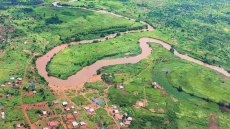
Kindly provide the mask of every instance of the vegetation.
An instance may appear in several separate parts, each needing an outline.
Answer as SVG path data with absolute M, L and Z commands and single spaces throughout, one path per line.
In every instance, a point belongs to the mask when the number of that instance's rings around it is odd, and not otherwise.
M 83 105 L 90 104 L 87 99 L 86 99 L 82 96 L 77 96 L 71 99 L 71 102 L 72 100 L 75 104 L 81 106 L 79 105 Z
M 37 109 L 30 109 L 32 110 L 27 110 L 26 112 L 31 122 L 33 123 L 39 120 L 40 118 L 39 113 L 38 115 L 39 110 Z
M 1 20 L 0 29 L 5 31 L 0 34 L 2 38 L 0 38 L 0 51 L 3 50 L 3 54 L 0 54 L 0 83 L 4 82 L 8 79 L 10 75 L 23 75 L 24 67 L 28 64 L 34 64 L 35 59 L 31 61 L 29 60 L 31 57 L 28 52 L 38 53 L 43 54 L 54 47 L 63 43 L 68 43 L 72 41 L 88 39 L 93 39 L 100 38 L 101 34 L 105 35 L 117 32 L 122 31 L 133 29 L 145 28 L 145 26 L 137 22 L 135 22 L 122 18 L 115 17 L 108 14 L 103 14 L 81 9 L 60 8 L 54 7 L 48 5 L 40 6 L 25 5 L 17 6 L 10 6 L 6 3 L 1 6 L 8 7 L 8 9 L 1 11 L 0 14 L 1 14 L 0 19 Z
M 45 88 L 37 88 L 33 90 L 37 90 L 37 93 L 30 96 L 26 96 L 26 94 L 24 98 L 23 97 L 23 102 L 27 104 L 29 104 L 39 102 L 45 102 L 43 101 L 49 102 L 55 99 L 55 97 L 51 92 L 49 89 Z
M 158 30 L 164 33 L 168 34 L 174 39 L 175 47 L 176 49 L 188 54 L 193 57 L 197 58 L 205 62 L 212 64 L 219 65 L 225 67 L 225 69 L 230 70 L 230 64 L 229 57 L 230 51 L 229 47 L 230 35 L 229 24 L 230 26 L 229 17 L 229 2 L 224 0 L 211 0 L 207 1 L 197 0 L 193 1 L 177 0 L 156 0 L 158 1 L 148 0 L 145 1 L 141 0 L 95 0 L 91 1 L 87 0 L 83 0 L 69 3 L 63 2 L 65 4 L 75 6 L 80 6 L 92 8 L 96 8 L 108 10 L 114 12 L 141 20 L 146 21 L 154 26 Z
M 222 90 L 228 87 L 228 83 L 229 79 L 215 72 L 198 65 L 177 58 L 168 51 L 156 44 L 151 44 L 154 50 L 151 56 L 147 59 L 135 64 L 129 64 L 112 66 L 106 67 L 101 70 L 102 74 L 106 73 L 115 75 L 115 83 L 119 82 L 123 79 L 125 89 L 121 90 L 111 87 L 109 91 L 110 104 L 120 106 L 122 110 L 135 118 L 130 127 L 131 128 L 146 128 L 150 127 L 163 128 L 207 128 L 210 115 L 210 113 L 215 113 L 219 117 L 218 121 L 220 128 L 229 128 L 229 113 L 222 113 L 217 103 L 221 95 L 224 101 L 225 95 Z M 132 106 L 137 101 L 145 98 L 146 93 L 147 105 L 145 108 L 137 109 Z M 158 82 L 165 90 L 161 90 L 155 89 L 150 86 L 153 81 Z M 205 80 L 210 81 L 208 88 L 211 89 L 215 88 L 215 95 L 210 96 Z M 181 86 L 184 92 L 179 92 L 175 87 Z M 158 112 L 159 109 L 163 109 L 165 113 Z M 208 98 L 213 101 L 208 101 L 201 97 Z M 191 71 L 199 71 L 198 78 L 196 73 Z M 201 91 L 202 88 L 206 88 L 206 90 Z M 177 102 L 172 98 L 177 98 Z M 154 113 L 149 111 L 154 109 Z M 180 76 L 182 72 L 184 76 Z M 179 82 L 178 76 L 181 78 Z M 194 85 L 190 85 L 192 81 Z M 225 83 L 222 82 L 223 78 Z M 214 82 L 214 84 L 209 85 Z M 193 81 L 190 80 L 197 80 Z
M 54 76 L 62 79 L 66 79 L 71 75 L 75 74 L 76 72 L 80 70 L 84 67 L 92 64 L 98 60 L 108 58 L 113 58 L 124 57 L 126 53 L 130 54 L 126 56 L 132 56 L 137 55 L 141 52 L 140 47 L 138 42 L 139 38 L 144 37 L 142 36 L 160 38 L 169 41 L 169 38 L 165 36 L 161 33 L 157 31 L 152 31 L 154 32 L 149 32 L 131 33 L 123 35 L 113 39 L 110 39 L 106 41 L 97 43 L 89 44 L 83 44 L 71 46 L 65 49 L 60 52 L 55 56 L 53 58 L 49 64 L 48 65 L 47 69 L 50 76 Z M 68 67 L 68 69 L 64 69 L 64 67 Z

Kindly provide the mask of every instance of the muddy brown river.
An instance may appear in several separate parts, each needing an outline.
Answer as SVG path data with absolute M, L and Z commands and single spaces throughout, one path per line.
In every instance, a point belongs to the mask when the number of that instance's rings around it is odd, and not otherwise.
M 54 87 L 64 88 L 73 87 L 78 88 L 78 84 L 81 88 L 83 84 L 89 80 L 95 75 L 96 75 L 96 71 L 101 68 L 107 66 L 123 64 L 127 64 L 129 63 L 134 64 L 142 60 L 147 58 L 151 53 L 153 49 L 150 48 L 148 43 L 155 43 L 159 44 L 165 48 L 165 49 L 170 50 L 171 46 L 165 42 L 161 41 L 160 40 L 151 38 L 144 37 L 139 40 L 140 47 L 142 51 L 139 55 L 131 57 L 127 57 L 114 59 L 103 60 L 99 60 L 89 66 L 87 66 L 82 69 L 74 75 L 70 76 L 67 80 L 63 80 L 55 77 L 49 76 L 48 77 L 48 72 L 46 71 L 46 67 L 48 63 L 52 58 L 53 56 L 70 45 L 74 45 L 86 43 L 91 43 L 94 41 L 92 40 L 85 40 L 77 42 L 73 42 L 69 44 L 63 44 L 54 48 L 48 52 L 44 55 L 37 59 L 36 64 L 37 69 L 39 74 L 49 83 L 49 86 Z M 226 71 L 223 68 L 203 63 L 203 62 L 190 57 L 179 53 L 175 50 L 174 55 L 182 59 L 207 67 L 220 73 L 230 78 L 230 74 Z M 110 38 L 114 38 L 117 34 L 112 34 L 102 38 L 96 40 L 102 41 L 106 40 L 106 37 Z M 95 12 L 102 13 L 106 13 L 111 14 L 115 16 L 124 17 L 113 13 L 102 10 L 101 10 Z M 154 30 L 152 26 L 145 22 L 141 22 L 142 24 L 146 24 L 148 26 L 147 30 L 149 31 Z M 138 30 L 130 31 L 122 33 L 123 34 L 127 33 L 134 32 L 146 31 L 146 29 L 144 30 Z M 57 2 L 52 4 L 57 7 L 61 7 L 63 6 L 58 6 Z M 136 20 L 134 19 L 129 19 L 132 20 Z

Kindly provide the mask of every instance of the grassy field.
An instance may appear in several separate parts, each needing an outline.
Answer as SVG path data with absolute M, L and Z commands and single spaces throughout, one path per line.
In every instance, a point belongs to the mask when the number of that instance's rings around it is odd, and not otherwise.
M 57 77 L 62 79 L 66 79 L 71 75 L 75 74 L 78 71 L 82 69 L 82 68 L 95 62 L 98 60 L 106 58 L 111 58 L 124 57 L 127 53 L 129 54 L 125 56 L 132 56 L 137 55 L 140 53 L 140 49 L 138 41 L 141 37 L 149 37 L 160 38 L 167 41 L 170 41 L 170 39 L 157 31 L 156 31 L 151 32 L 132 33 L 124 35 L 123 35 L 113 39 L 110 39 L 106 41 L 97 43 L 89 44 L 76 45 L 68 47 L 60 52 L 52 59 L 47 68 L 49 75 Z M 68 67 L 68 69 L 64 68 Z
M 68 43 L 72 41 L 76 41 L 86 39 L 94 39 L 108 34 L 132 29 L 136 29 L 145 28 L 145 26 L 137 22 L 130 21 L 126 19 L 122 18 L 118 18 L 107 14 L 95 13 L 94 12 L 80 9 L 58 8 L 47 5 L 42 6 L 36 5 L 30 5 L 12 6 L 2 4 L 4 5 L 1 6 L 8 7 L 0 12 L 1 16 L 1 25 L 4 26 L 9 27 L 7 34 L 0 34 L 4 40 L 0 42 L 0 49 L 3 50 L 4 48 L 4 53 L 0 55 L 0 83 L 4 82 L 8 79 L 10 75 L 23 75 L 23 71 L 26 64 L 32 64 L 34 62 L 27 60 L 31 57 L 25 50 L 38 53 L 43 54 L 52 48 L 63 43 Z
M 90 102 L 87 102 L 89 101 L 82 96 L 78 96 L 71 99 L 71 101 L 72 101 L 77 105 L 79 106 L 82 105 L 90 104 Z
M 37 91 L 37 93 L 30 96 L 28 96 L 24 95 L 23 102 L 26 104 L 30 104 L 38 102 L 49 102 L 55 99 L 55 97 L 51 92 L 49 89 L 45 88 L 40 86 L 41 87 L 37 87 L 34 89 L 33 90 Z M 23 91 L 26 92 L 28 91 Z
M 229 2 L 225 0 L 215 0 L 205 1 L 197 0 L 193 1 L 175 0 L 153 0 L 155 1 L 148 0 L 144 1 L 138 0 L 128 0 L 123 1 L 113 0 L 83 0 L 69 3 L 65 2 L 62 3 L 74 6 L 80 6 L 92 8 L 96 8 L 108 10 L 114 12 L 130 17 L 143 20 L 153 25 L 156 29 L 173 37 L 175 43 L 175 47 L 182 52 L 188 53 L 189 55 L 211 64 L 220 65 L 224 67 L 228 70 L 230 70 L 230 64 L 229 55 L 230 50 L 229 43 L 230 39 L 229 20 Z
M 39 114 L 37 113 L 38 109 L 30 109 L 32 110 L 27 110 L 26 112 L 31 122 L 32 123 L 33 123 L 39 120 L 40 118 Z

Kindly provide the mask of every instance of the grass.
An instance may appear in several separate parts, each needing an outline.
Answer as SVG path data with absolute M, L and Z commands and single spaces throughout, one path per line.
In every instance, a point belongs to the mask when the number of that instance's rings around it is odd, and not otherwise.
M 8 108 L 6 108 L 5 113 L 5 119 L 6 117 L 5 121 L 7 122 L 20 121 L 25 120 L 24 116 L 21 109 L 17 109 L 12 107 Z
M 111 58 L 124 57 L 126 53 L 131 53 L 127 56 L 132 56 L 137 55 L 141 52 L 138 41 L 141 37 L 147 36 L 145 37 L 152 37 L 159 38 L 163 39 L 167 41 L 170 41 L 168 37 L 167 36 L 163 36 L 163 34 L 158 32 L 159 31 L 154 31 L 152 32 L 131 33 L 129 34 L 123 35 L 116 38 L 107 40 L 107 41 L 97 43 L 85 44 L 71 46 L 65 49 L 60 52 L 55 56 L 53 58 L 49 64 L 48 63 L 47 69 L 50 76 L 54 76 L 62 79 L 66 79 L 70 76 L 74 74 L 78 71 L 82 69 L 82 68 L 95 62 L 98 60 L 106 58 Z M 64 67 L 68 67 L 68 69 L 64 69 Z
M 105 110 L 102 108 L 98 108 L 96 111 L 96 115 L 93 116 L 93 118 L 91 118 L 94 123 L 99 123 L 103 122 L 105 125 L 106 126 L 113 124 L 115 124 L 112 118 L 108 116 L 108 115 L 106 111 L 107 110 Z
M 71 99 L 71 101 L 72 101 L 77 105 L 83 105 L 90 104 L 90 102 L 87 102 L 89 101 L 82 96 L 78 96 Z
M 164 81 L 168 81 L 171 85 L 177 88 L 181 87 L 184 92 L 188 93 L 204 98 L 208 98 L 216 102 L 225 102 L 229 103 L 230 102 L 228 94 L 230 91 L 229 87 L 230 85 L 230 81 L 229 79 L 218 74 L 210 70 L 197 65 L 185 63 L 183 62 L 173 61 L 173 62 L 161 64 L 157 67 L 154 69 L 158 72 L 154 75 L 156 76 L 160 76 L 156 78 L 165 78 Z M 166 75 L 165 71 L 169 71 Z M 165 74 L 160 74 L 160 72 L 162 72 Z M 164 76 L 166 77 L 162 77 L 162 75 Z
M 40 118 L 39 114 L 37 114 L 38 109 L 32 109 L 30 110 L 26 110 L 26 112 L 31 122 L 32 123 L 33 123 L 39 120 Z
M 0 96 L 2 96 L 1 102 L 0 103 L 5 107 L 9 107 L 20 106 L 21 104 L 19 89 L 15 88 L 5 87 L 4 88 L 0 88 Z M 11 96 L 12 97 L 8 98 L 5 96 L 9 94 L 11 94 Z
M 39 87 L 34 89 L 37 91 L 37 94 L 34 94 L 30 96 L 24 96 L 23 101 L 25 104 L 30 104 L 38 102 L 49 102 L 55 100 L 55 96 L 52 94 L 50 90 L 46 88 Z

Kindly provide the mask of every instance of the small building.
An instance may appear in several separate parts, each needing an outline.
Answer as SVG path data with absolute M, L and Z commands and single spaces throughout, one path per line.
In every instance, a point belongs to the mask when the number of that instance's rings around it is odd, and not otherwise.
M 73 127 L 76 127 L 80 124 L 75 121 L 72 122 Z
M 127 126 L 129 126 L 131 123 L 132 122 L 127 120 L 123 123 Z
M 37 94 L 37 91 L 33 91 L 32 90 L 33 94 Z
M 71 109 L 75 109 L 75 107 L 73 106 L 71 106 Z
M 29 83 L 29 88 L 35 88 L 36 84 L 33 82 L 31 83 Z
M 91 113 L 93 113 L 95 110 L 92 108 L 90 108 L 89 111 Z
M 91 108 L 87 106 L 83 108 L 86 110 L 89 110 Z
M 65 116 L 65 120 L 69 120 L 74 119 L 74 116 L 71 114 L 67 114 L 69 115 Z
M 153 83 L 150 85 L 155 86 L 157 85 L 157 82 L 151 82 Z
M 98 105 L 100 105 L 104 103 L 104 100 L 100 100 L 95 103 Z
M 128 117 L 127 119 L 128 121 L 132 121 L 134 119 L 132 117 Z
M 5 119 L 5 112 L 1 112 L 1 118 L 4 119 Z
M 73 114 L 77 114 L 78 112 L 77 111 L 73 111 Z
M 49 120 L 48 125 L 50 128 L 55 128 L 59 126 L 59 122 L 57 121 L 50 121 Z
M 21 84 L 23 81 L 23 79 L 21 78 L 17 78 L 17 84 Z
M 114 110 L 113 111 L 114 114 L 118 114 L 119 112 L 120 111 L 116 109 Z
M 53 102 L 55 105 L 59 104 L 59 101 L 58 100 L 54 100 Z
M 10 77 L 10 80 L 15 80 L 15 77 Z
M 12 83 L 10 82 L 7 83 L 8 86 L 12 86 Z
M 67 111 L 70 111 L 70 108 L 68 107 L 63 108 Z
M 42 111 L 42 115 L 44 116 L 47 115 L 47 111 Z
M 115 114 L 115 118 L 118 120 L 122 120 L 123 116 L 124 115 L 119 114 Z
M 125 124 L 121 122 L 120 121 L 120 125 L 121 127 L 125 126 Z
M 124 89 L 124 86 L 121 84 L 117 84 L 116 88 L 119 89 Z
M 17 123 L 16 126 L 16 128 L 21 128 L 21 124 L 19 123 Z
M 68 105 L 67 101 L 63 101 L 62 104 L 63 106 L 67 106 Z
M 81 127 L 82 126 L 85 126 L 87 124 L 84 122 L 80 122 Z

